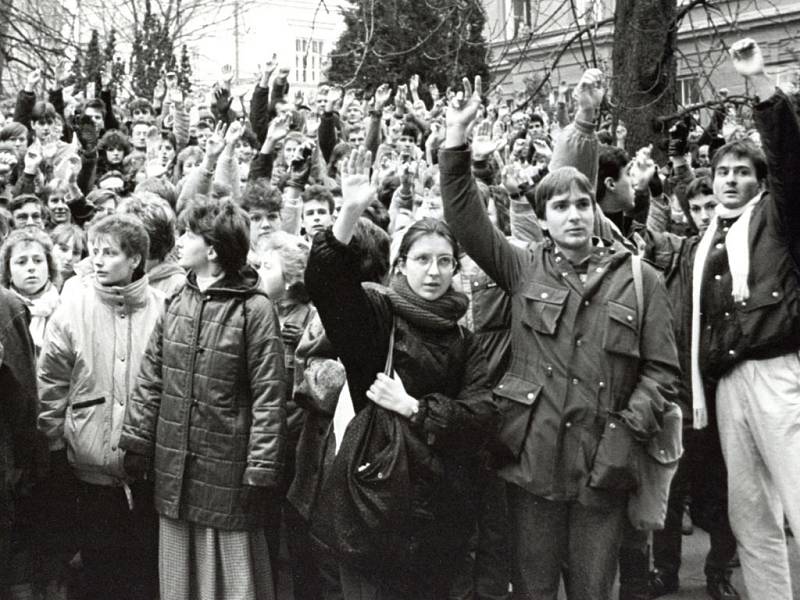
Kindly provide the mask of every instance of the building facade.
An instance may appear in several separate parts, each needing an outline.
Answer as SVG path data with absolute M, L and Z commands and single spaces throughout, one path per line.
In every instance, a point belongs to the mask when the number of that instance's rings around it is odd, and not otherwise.
M 574 85 L 587 65 L 595 61 L 607 72 L 611 72 L 615 0 L 483 0 L 487 16 L 487 31 L 492 53 L 494 84 L 500 83 L 507 97 L 526 88 L 526 83 L 540 81 L 545 72 L 552 71 L 550 81 L 553 91 L 561 81 Z M 715 11 L 699 6 L 689 11 L 683 20 L 678 35 L 678 102 L 686 104 L 712 99 L 720 88 L 726 88 L 731 95 L 745 92 L 743 79 L 736 75 L 726 51 L 734 41 L 750 36 L 761 44 L 769 72 L 781 82 L 797 82 L 800 71 L 800 2 L 789 0 L 725 0 L 715 3 Z M 583 28 L 591 29 L 595 42 L 591 44 L 587 35 L 582 38 L 583 44 L 575 41 L 562 53 L 565 44 Z M 678 0 L 678 10 L 689 4 L 688 0 Z

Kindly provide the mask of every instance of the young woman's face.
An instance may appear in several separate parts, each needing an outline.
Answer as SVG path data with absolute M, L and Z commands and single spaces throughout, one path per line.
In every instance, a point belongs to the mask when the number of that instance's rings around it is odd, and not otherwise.
M 286 286 L 280 256 L 277 250 L 270 250 L 265 252 L 260 253 L 261 265 L 259 269 L 259 274 L 261 278 L 262 288 L 271 300 L 278 300 L 285 294 Z
M 176 154 L 175 149 L 171 142 L 167 140 L 162 140 L 159 146 L 159 156 L 162 166 L 167 167 L 170 165 Z
M 16 244 L 11 250 L 9 270 L 13 286 L 21 293 L 27 295 L 33 295 L 40 291 L 47 283 L 49 273 L 45 248 L 39 242 L 27 241 Z
M 56 140 L 57 121 L 48 119 L 43 119 L 32 122 L 33 130 L 37 139 L 43 143 L 48 143 Z
M 53 257 L 59 271 L 63 273 L 73 273 L 75 264 L 81 260 L 81 253 L 74 242 L 74 238 L 71 237 L 64 242 L 54 244 L 53 251 Z
M 251 145 L 243 140 L 241 139 L 236 142 L 235 153 L 238 163 L 249 164 L 253 157 L 255 153 L 255 151 Z
M 128 256 L 121 248 L 118 240 L 111 236 L 101 236 L 92 240 L 91 247 L 91 258 L 95 276 L 97 282 L 104 286 L 124 286 L 132 282 L 133 274 L 143 257 L 139 256 Z
M 113 165 L 120 165 L 124 157 L 124 150 L 120 147 L 114 147 L 112 148 L 108 148 L 106 152 L 106 160 L 108 164 Z
M 176 247 L 178 254 L 178 262 L 180 266 L 187 270 L 192 270 L 197 271 L 206 268 L 209 263 L 209 247 L 201 235 L 199 235 L 188 229 L 177 240 Z
M 450 287 L 457 262 L 453 252 L 453 248 L 448 240 L 438 234 L 426 234 L 415 241 L 410 248 L 406 257 L 400 262 L 399 267 L 400 272 L 406 275 L 411 290 L 424 299 L 430 301 L 437 300 L 445 294 Z
M 10 140 L 13 144 L 16 150 L 20 156 L 24 154 L 27 147 L 27 135 L 23 135 L 25 134 L 13 138 Z

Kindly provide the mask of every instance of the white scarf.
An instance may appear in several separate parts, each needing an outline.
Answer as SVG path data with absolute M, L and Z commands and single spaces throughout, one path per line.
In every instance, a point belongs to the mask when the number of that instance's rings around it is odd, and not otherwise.
M 729 209 L 718 203 L 716 213 L 698 246 L 694 259 L 692 277 L 691 367 L 691 380 L 694 429 L 704 429 L 708 424 L 707 403 L 699 363 L 700 331 L 700 303 L 705 263 L 713 240 L 717 232 L 718 220 L 739 217 L 727 233 L 725 239 L 729 269 L 732 277 L 732 296 L 736 302 L 741 302 L 749 298 L 748 280 L 750 267 L 749 226 L 753 210 L 764 194 L 760 193 L 744 206 L 734 209 Z
M 15 288 L 11 288 L 17 296 L 25 303 L 29 310 L 31 318 L 30 320 L 29 329 L 33 342 L 38 352 L 42 348 L 43 344 L 46 325 L 50 317 L 58 305 L 60 300 L 58 289 L 52 283 L 48 282 L 42 290 L 33 296 L 28 296 L 20 292 Z

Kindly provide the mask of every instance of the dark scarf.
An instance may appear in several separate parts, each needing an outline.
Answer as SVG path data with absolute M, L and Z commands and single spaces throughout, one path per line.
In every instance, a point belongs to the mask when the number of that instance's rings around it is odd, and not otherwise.
M 421 297 L 411 289 L 405 276 L 401 274 L 396 274 L 391 281 L 389 288 L 371 283 L 364 284 L 366 288 L 376 290 L 390 299 L 395 313 L 413 325 L 424 328 L 444 331 L 457 326 L 458 320 L 464 316 L 469 305 L 469 299 L 465 294 L 455 291 L 451 286 L 443 296 L 434 301 L 430 301 Z

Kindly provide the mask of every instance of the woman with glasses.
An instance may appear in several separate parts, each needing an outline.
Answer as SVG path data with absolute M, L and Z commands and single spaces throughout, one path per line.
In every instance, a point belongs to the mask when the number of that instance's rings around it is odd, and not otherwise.
M 468 297 L 452 288 L 453 275 L 458 269 L 458 245 L 445 223 L 427 217 L 410 226 L 403 237 L 395 264 L 396 272 L 388 287 L 374 285 L 362 286 L 358 278 L 361 249 L 351 241 L 357 221 L 374 196 L 368 175 L 371 162 L 368 151 L 354 151 L 343 169 L 343 207 L 333 228 L 315 235 L 306 273 L 306 286 L 318 310 L 327 335 L 345 367 L 354 409 L 357 414 L 371 402 L 404 418 L 416 440 L 430 449 L 433 457 L 443 465 L 443 476 L 431 484 L 430 496 L 409 490 L 413 503 L 435 496 L 441 503 L 425 504 L 425 516 L 415 514 L 402 544 L 416 547 L 403 564 L 383 564 L 367 570 L 340 555 L 340 570 L 345 598 L 393 598 L 437 599 L 446 597 L 456 565 L 462 558 L 475 514 L 477 457 L 483 436 L 495 428 L 496 409 L 487 381 L 486 359 L 475 338 L 457 323 L 467 310 Z M 348 490 L 326 488 L 320 502 L 340 503 Z M 382 373 L 388 352 L 393 352 L 394 378 Z

